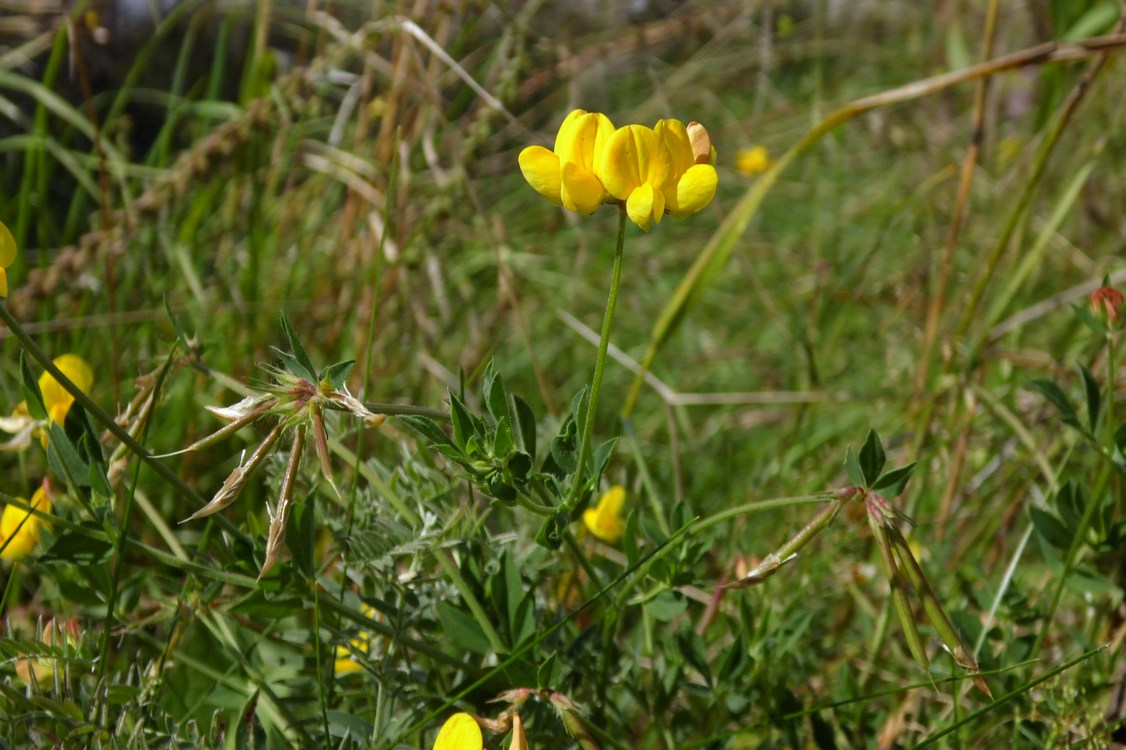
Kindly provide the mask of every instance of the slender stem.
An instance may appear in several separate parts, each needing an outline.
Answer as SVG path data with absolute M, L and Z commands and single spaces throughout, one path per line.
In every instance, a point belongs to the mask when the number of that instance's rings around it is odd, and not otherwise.
M 581 494 L 586 488 L 583 476 L 586 464 L 590 454 L 590 446 L 599 400 L 609 342 L 611 328 L 619 290 L 624 252 L 624 246 L 627 215 L 624 204 L 619 203 L 619 223 L 610 290 L 608 295 L 591 389 L 581 440 L 575 479 L 570 488 L 564 508 L 569 510 L 574 508 Z

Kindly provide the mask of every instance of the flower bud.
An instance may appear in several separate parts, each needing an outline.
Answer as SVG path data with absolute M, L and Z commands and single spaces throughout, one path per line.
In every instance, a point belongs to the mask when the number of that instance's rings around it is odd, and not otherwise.
M 690 122 L 686 128 L 692 148 L 694 159 L 696 164 L 714 164 L 715 160 L 715 152 L 709 135 L 704 126 L 697 122 Z
M 1090 296 L 1090 308 L 1095 317 L 1112 329 L 1121 327 L 1123 323 L 1123 308 L 1126 301 L 1122 293 L 1111 287 L 1104 286 L 1092 292 Z

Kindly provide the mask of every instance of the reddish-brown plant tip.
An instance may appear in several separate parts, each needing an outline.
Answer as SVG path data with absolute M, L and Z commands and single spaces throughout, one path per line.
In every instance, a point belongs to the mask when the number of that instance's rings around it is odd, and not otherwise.
M 1092 312 L 1097 318 L 1113 328 L 1121 327 L 1123 320 L 1123 309 L 1126 298 L 1116 289 L 1104 286 L 1093 291 L 1090 296 L 1090 307 Z

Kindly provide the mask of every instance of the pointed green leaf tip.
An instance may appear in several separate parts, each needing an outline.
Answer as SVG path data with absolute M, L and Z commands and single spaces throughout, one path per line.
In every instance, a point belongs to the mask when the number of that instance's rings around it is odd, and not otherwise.
M 293 353 L 293 357 L 300 366 L 305 372 L 304 373 L 298 372 L 293 373 L 311 381 L 317 381 L 317 370 L 312 364 L 296 333 L 290 324 L 283 311 L 280 318 L 282 327 L 287 337 Z
M 859 465 L 864 478 L 864 485 L 871 488 L 879 478 L 884 466 L 886 458 L 882 444 L 875 430 L 870 430 L 859 454 Z

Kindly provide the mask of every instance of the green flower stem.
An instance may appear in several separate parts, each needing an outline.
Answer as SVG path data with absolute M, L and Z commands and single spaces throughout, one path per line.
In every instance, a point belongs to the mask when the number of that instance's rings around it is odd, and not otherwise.
M 619 222 L 610 289 L 606 305 L 589 401 L 581 439 L 576 474 L 564 505 L 564 510 L 569 512 L 575 508 L 581 492 L 586 488 L 586 483 L 581 479 L 590 453 L 590 444 L 597 412 L 611 329 L 620 283 L 624 252 L 624 246 L 627 216 L 625 205 L 619 202 Z
M 123 428 L 55 366 L 52 360 L 38 345 L 4 305 L 0 303 L 0 318 L 30 356 L 47 372 L 101 425 L 182 495 L 199 507 L 206 505 L 207 501 L 178 477 L 174 472 L 143 447 Z M 241 540 L 249 542 L 245 535 L 222 516 L 216 516 L 215 520 L 225 531 Z

